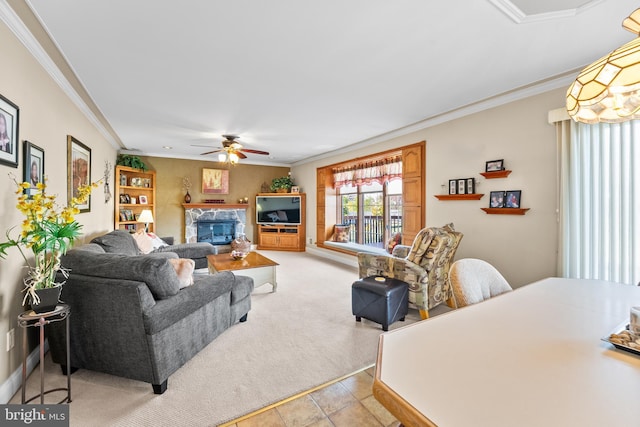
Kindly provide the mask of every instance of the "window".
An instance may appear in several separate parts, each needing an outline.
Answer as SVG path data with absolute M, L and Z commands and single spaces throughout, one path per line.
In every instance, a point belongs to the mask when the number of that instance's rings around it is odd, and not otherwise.
M 383 184 L 373 183 L 356 186 L 349 185 L 340 187 L 338 194 L 338 204 L 340 223 L 351 225 L 349 233 L 349 241 L 382 248 L 386 246 L 385 243 L 396 233 L 402 233 L 402 181 L 398 179 Z

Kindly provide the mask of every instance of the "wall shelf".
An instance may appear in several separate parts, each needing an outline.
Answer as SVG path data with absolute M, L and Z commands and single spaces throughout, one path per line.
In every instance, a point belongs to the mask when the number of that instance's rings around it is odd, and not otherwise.
M 483 194 L 475 193 L 473 194 L 453 194 L 437 195 L 433 196 L 435 197 L 439 200 L 445 201 L 452 200 L 479 200 L 485 195 Z
M 523 215 L 531 208 L 480 208 L 488 214 L 493 214 L 514 215 Z
M 510 170 L 500 170 L 502 171 L 483 172 L 479 173 L 487 179 L 504 178 L 508 176 L 512 171 Z

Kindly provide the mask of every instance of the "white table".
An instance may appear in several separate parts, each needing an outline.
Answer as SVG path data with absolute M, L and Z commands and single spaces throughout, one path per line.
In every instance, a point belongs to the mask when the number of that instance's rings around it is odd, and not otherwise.
M 373 395 L 406 426 L 476 427 L 573 426 L 640 426 L 640 357 L 617 349 L 601 340 L 628 318 L 630 306 L 640 305 L 640 287 L 590 280 L 549 278 L 480 303 L 381 335 Z

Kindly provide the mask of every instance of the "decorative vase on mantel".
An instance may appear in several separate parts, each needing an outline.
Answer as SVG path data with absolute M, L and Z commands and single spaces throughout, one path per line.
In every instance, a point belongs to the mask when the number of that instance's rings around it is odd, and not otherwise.
M 52 287 L 33 290 L 38 296 L 40 300 L 39 303 L 35 303 L 32 299 L 30 305 L 32 309 L 35 313 L 43 313 L 55 310 L 56 306 L 57 306 L 62 288 L 61 286 L 56 286 Z
M 184 197 L 184 201 L 187 205 L 188 204 L 191 202 L 191 197 L 188 190 L 187 191 Z

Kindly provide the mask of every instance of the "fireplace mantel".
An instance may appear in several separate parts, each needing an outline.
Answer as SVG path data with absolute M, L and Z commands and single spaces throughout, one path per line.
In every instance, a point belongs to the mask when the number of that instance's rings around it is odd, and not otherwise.
M 184 209 L 247 209 L 249 206 L 249 204 L 237 204 L 215 203 L 188 203 L 190 204 L 183 203 L 182 205 Z

